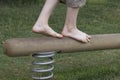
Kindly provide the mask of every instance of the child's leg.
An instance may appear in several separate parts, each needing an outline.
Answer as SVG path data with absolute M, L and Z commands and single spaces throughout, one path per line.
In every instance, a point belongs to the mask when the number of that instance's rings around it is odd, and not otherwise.
M 39 33 L 49 35 L 55 37 L 57 37 L 61 38 L 62 36 L 62 35 L 57 33 L 53 30 L 51 30 L 53 29 L 49 27 L 48 22 L 50 16 L 53 10 L 56 6 L 59 1 L 57 0 L 46 0 L 45 4 L 40 14 L 38 19 L 33 27 L 32 31 L 36 33 Z
M 65 23 L 62 33 L 62 35 L 69 37 L 70 37 L 79 41 L 85 42 L 89 42 L 91 37 L 92 36 L 90 36 L 83 32 L 77 29 L 76 25 L 77 17 L 79 9 L 80 8 L 74 8 L 68 7 L 67 10 L 66 20 Z

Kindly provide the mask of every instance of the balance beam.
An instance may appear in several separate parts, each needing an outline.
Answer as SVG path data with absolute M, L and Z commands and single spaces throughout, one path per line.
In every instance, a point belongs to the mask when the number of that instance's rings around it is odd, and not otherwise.
M 100 34 L 96 35 L 92 35 L 92 38 L 90 42 L 88 43 L 82 43 L 73 39 L 69 38 L 65 38 L 67 37 L 60 39 L 51 37 L 47 37 L 33 38 L 18 38 L 10 39 L 6 40 L 3 46 L 5 47 L 3 47 L 4 49 L 4 53 L 9 56 L 13 57 L 22 56 L 28 56 L 36 52 L 43 52 L 56 51 L 60 53 L 69 52 L 77 52 L 84 51 L 97 50 L 114 49 L 119 49 L 120 47 L 120 34 Z

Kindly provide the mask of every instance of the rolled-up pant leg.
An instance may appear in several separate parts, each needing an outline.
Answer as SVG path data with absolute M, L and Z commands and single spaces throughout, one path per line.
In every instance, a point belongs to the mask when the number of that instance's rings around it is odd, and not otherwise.
M 84 6 L 86 2 L 86 0 L 60 0 L 60 2 L 66 4 L 68 7 L 77 8 Z

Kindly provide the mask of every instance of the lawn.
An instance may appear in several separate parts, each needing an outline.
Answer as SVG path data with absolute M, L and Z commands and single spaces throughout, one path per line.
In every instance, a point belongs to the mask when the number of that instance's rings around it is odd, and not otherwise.
M 32 33 L 31 29 L 35 22 L 41 10 L 44 3 L 45 2 L 41 0 L 39 4 L 27 4 L 23 5 L 0 3 L 0 80 L 32 80 L 31 77 L 32 73 L 31 70 L 32 66 L 31 63 L 33 59 L 31 56 L 25 57 L 19 57 L 15 58 L 11 57 L 8 57 L 5 55 L 3 53 L 2 45 L 6 39 L 12 38 L 25 37 L 40 37 L 44 35 L 36 34 Z M 54 76 L 56 80 L 120 80 L 120 51 L 119 49 L 117 50 L 108 50 L 96 51 L 84 52 L 80 52 L 65 54 L 57 54 L 55 57 L 55 61 L 56 59 L 55 65 Z M 120 33 L 120 0 L 88 0 L 87 4 L 82 8 L 80 10 L 78 17 L 78 22 L 77 24 L 79 29 L 89 34 L 95 34 L 116 33 Z M 59 4 L 55 10 L 52 15 L 49 23 L 55 31 L 60 32 L 64 23 L 65 16 L 66 12 L 66 8 L 63 4 Z

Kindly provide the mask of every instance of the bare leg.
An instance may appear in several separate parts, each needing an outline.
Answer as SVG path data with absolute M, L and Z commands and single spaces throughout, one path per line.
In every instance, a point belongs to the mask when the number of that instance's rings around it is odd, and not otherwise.
M 90 41 L 91 36 L 90 36 L 83 32 L 78 29 L 77 29 L 76 25 L 77 17 L 79 9 L 80 8 L 72 8 L 68 7 L 67 10 L 67 12 L 65 24 L 63 29 L 62 34 L 64 36 L 70 37 L 76 40 L 83 42 L 85 42 L 85 43 Z
M 33 27 L 32 31 L 36 33 L 38 33 L 48 35 L 55 37 L 62 38 L 60 37 L 64 37 L 62 35 L 57 33 L 48 25 L 48 21 L 50 16 L 52 12 L 56 6 L 58 2 L 58 0 L 46 0 L 45 4 L 40 14 L 38 19 Z

